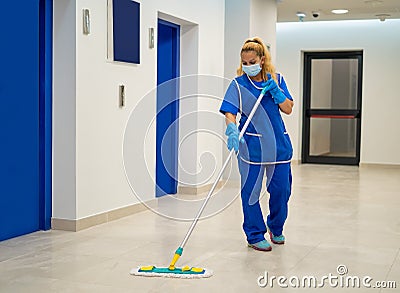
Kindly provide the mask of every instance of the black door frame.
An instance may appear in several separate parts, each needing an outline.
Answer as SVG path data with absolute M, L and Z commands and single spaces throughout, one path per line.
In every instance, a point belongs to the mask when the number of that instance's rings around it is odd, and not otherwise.
M 362 89 L 363 55 L 363 51 L 334 51 L 330 52 L 304 52 L 304 70 L 303 74 L 304 79 L 303 86 L 303 118 L 302 141 L 302 163 L 336 164 L 345 165 L 359 165 L 360 159 L 361 124 L 361 111 Z M 313 59 L 357 59 L 358 61 L 357 108 L 349 110 L 339 109 L 311 109 L 311 64 Z M 356 157 L 327 156 L 309 156 L 310 146 L 310 122 L 311 116 L 324 118 L 323 117 L 333 116 L 336 118 L 352 118 L 356 119 Z

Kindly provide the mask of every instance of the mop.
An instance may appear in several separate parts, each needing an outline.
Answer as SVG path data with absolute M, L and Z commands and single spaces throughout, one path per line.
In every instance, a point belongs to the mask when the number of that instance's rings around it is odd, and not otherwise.
M 235 150 L 232 148 L 224 164 L 201 207 L 193 221 L 183 240 L 174 255 L 169 267 L 145 266 L 134 268 L 130 271 L 131 275 L 141 276 L 156 277 L 186 278 L 206 278 L 212 276 L 213 272 L 209 269 L 203 268 L 185 266 L 181 268 L 174 267 L 176 263 L 182 254 L 185 246 L 205 208 L 226 168 Z M 243 136 L 263 97 L 268 89 L 267 87 L 263 88 L 244 125 L 239 135 L 239 141 Z

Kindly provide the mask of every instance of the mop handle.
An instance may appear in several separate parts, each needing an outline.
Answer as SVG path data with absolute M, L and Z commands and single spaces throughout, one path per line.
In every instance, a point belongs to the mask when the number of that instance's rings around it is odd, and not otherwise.
M 186 244 L 196 225 L 204 210 L 216 187 L 226 168 L 235 150 L 232 148 L 223 166 L 210 190 L 199 211 L 197 215 L 193 221 L 187 233 L 180 246 L 180 249 L 184 250 L 183 249 Z M 262 99 L 266 92 L 270 88 L 264 87 L 262 90 L 245 123 L 239 135 L 239 141 L 243 136 L 255 113 Z

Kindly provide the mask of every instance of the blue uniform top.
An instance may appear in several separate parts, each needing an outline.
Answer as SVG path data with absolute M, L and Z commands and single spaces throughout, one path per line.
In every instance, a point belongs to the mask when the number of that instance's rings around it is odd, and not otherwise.
M 285 163 L 291 160 L 293 151 L 290 139 L 281 116 L 279 106 L 275 103 L 271 94 L 267 92 L 262 100 L 249 125 L 244 135 L 245 143 L 241 143 L 239 149 L 239 154 L 242 160 L 251 164 L 268 164 Z M 240 114 L 239 129 L 241 130 L 257 99 L 260 94 L 263 87 L 261 82 L 254 82 L 245 74 L 235 78 L 230 84 L 225 94 L 224 99 L 220 108 L 220 112 L 224 114 L 228 112 L 235 115 Z M 277 74 L 278 84 L 285 96 L 291 100 L 293 100 L 287 88 L 286 83 L 282 75 Z

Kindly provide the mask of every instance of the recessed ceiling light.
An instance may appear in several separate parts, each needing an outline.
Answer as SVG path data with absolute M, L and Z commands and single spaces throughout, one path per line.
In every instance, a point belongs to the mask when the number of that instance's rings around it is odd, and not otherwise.
M 333 13 L 336 14 L 344 14 L 348 13 L 348 10 L 346 9 L 335 9 L 330 11 Z

